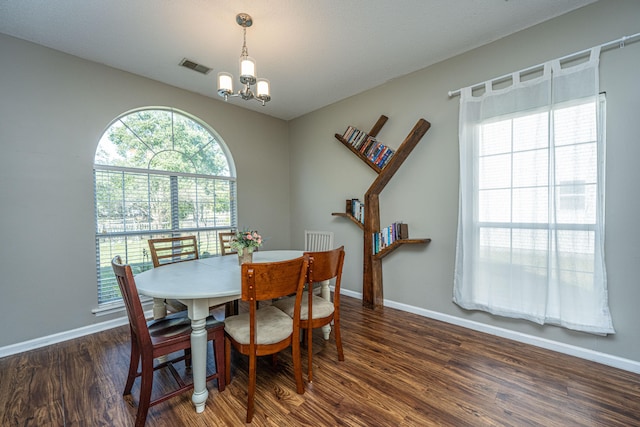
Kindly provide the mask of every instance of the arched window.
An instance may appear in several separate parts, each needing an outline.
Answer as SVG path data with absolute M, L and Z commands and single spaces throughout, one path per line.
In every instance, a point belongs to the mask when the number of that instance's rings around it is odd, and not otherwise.
M 111 268 L 111 260 L 116 255 L 121 255 L 136 273 L 152 268 L 147 240 L 151 238 L 187 235 L 196 235 L 201 258 L 220 254 L 218 232 L 236 228 L 236 182 L 234 165 L 230 154 L 221 138 L 211 129 L 196 119 L 176 110 L 155 108 L 128 112 L 114 121 L 101 137 L 94 160 L 97 277 L 98 281 L 98 303 L 103 304 L 119 300 L 121 296 Z

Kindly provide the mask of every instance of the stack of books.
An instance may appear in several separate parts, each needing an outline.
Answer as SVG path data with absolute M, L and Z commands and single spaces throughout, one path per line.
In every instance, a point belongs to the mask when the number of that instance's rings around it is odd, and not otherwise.
M 373 253 L 374 255 L 390 245 L 397 240 L 406 239 L 408 238 L 408 225 L 401 222 L 396 222 L 385 228 L 378 233 L 373 233 Z
M 357 220 L 364 225 L 364 204 L 359 199 L 353 198 L 355 199 L 346 199 L 346 212 L 353 216 Z
M 349 126 L 343 135 L 343 139 L 370 161 L 380 168 L 382 168 L 389 162 L 395 151 L 366 133 L 351 126 Z

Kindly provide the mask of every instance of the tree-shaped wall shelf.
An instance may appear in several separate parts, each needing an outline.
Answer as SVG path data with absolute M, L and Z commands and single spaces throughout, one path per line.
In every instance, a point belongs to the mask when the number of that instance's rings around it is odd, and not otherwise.
M 346 217 L 363 229 L 364 233 L 363 305 L 372 308 L 383 307 L 382 259 L 400 246 L 408 244 L 427 244 L 432 240 L 428 238 L 409 238 L 397 240 L 379 252 L 374 254 L 374 233 L 380 232 L 379 195 L 430 127 L 430 123 L 421 118 L 384 166 L 380 167 L 357 149 L 340 134 L 335 134 L 335 138 L 373 169 L 378 175 L 365 194 L 364 199 L 364 225 L 349 212 L 341 212 L 331 213 L 335 216 Z M 375 138 L 388 119 L 382 114 L 371 130 L 368 135 Z

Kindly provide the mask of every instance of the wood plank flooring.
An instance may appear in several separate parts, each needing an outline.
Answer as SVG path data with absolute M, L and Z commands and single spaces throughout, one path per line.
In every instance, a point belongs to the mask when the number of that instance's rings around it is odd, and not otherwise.
M 373 311 L 362 307 L 361 301 L 342 296 L 342 327 L 345 361 L 338 363 L 333 334 L 326 343 L 320 331 L 314 333 L 314 382 L 306 385 L 305 395 L 296 395 L 289 350 L 282 353 L 277 366 L 273 367 L 270 356 L 259 361 L 254 426 L 543 426 L 640 426 L 640 375 L 465 329 L 389 308 Z M 122 398 L 129 357 L 129 328 L 125 326 L 89 336 L 0 359 L 0 426 L 133 426 L 139 388 L 136 382 L 133 397 Z M 204 413 L 196 415 L 189 392 L 151 408 L 146 426 L 243 426 L 246 411 L 247 363 L 245 358 L 234 354 L 231 385 L 222 393 L 218 393 L 214 382 L 208 385 L 210 393 Z M 172 386 L 169 376 L 158 373 L 153 386 L 159 389 Z M 306 349 L 303 349 L 303 367 L 306 371 Z

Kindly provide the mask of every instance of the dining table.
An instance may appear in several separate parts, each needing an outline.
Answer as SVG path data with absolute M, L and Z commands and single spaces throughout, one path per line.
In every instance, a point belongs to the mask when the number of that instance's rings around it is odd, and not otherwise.
M 169 264 L 139 273 L 134 277 L 139 294 L 154 298 L 154 317 L 160 317 L 167 312 L 164 306 L 164 299 L 176 299 L 186 305 L 192 328 L 191 337 L 192 372 L 194 385 L 192 400 L 197 413 L 203 412 L 208 395 L 206 384 L 207 346 L 206 318 L 210 313 L 210 307 L 241 299 L 241 270 L 237 255 L 229 255 L 197 259 L 189 261 Z M 253 263 L 285 261 L 302 256 L 303 251 L 293 250 L 275 250 L 271 251 L 257 251 L 253 253 Z M 226 368 L 216 366 L 217 370 Z

